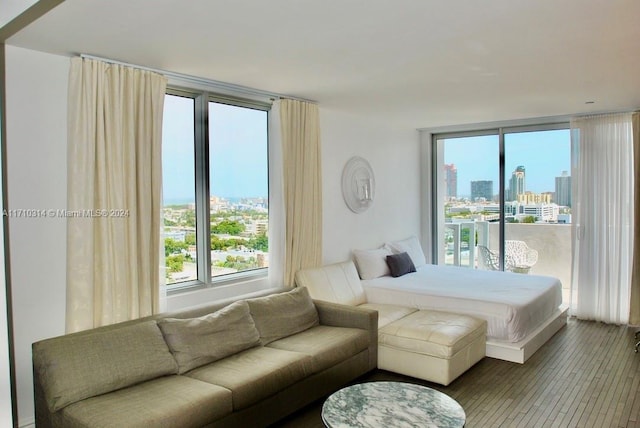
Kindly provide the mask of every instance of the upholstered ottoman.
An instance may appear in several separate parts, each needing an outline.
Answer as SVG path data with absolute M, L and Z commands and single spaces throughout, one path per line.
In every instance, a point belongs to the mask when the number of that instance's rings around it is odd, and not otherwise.
M 390 323 L 379 329 L 378 364 L 379 368 L 447 385 L 485 356 L 485 349 L 487 325 L 486 321 L 464 315 L 428 310 L 419 310 Z

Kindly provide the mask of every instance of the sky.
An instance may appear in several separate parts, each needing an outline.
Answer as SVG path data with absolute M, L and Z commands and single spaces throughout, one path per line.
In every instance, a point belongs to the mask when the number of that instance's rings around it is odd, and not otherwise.
M 570 149 L 570 130 L 562 130 L 527 132 L 505 134 L 505 159 L 506 187 L 513 171 L 520 165 L 525 166 L 525 190 L 538 193 L 555 191 L 555 177 L 559 177 L 564 170 L 570 175 L 571 166 Z M 497 135 L 445 139 L 444 164 L 454 163 L 457 169 L 458 197 L 470 196 L 470 182 L 478 180 L 493 180 L 494 195 L 498 193 L 499 187 L 499 144 Z
M 267 113 L 263 111 L 209 102 L 209 122 L 210 194 L 226 198 L 255 197 L 268 197 L 267 122 Z M 169 95 L 165 99 L 163 123 L 163 197 L 165 204 L 191 202 L 195 200 L 194 179 L 194 139 L 193 135 L 194 111 L 194 99 Z

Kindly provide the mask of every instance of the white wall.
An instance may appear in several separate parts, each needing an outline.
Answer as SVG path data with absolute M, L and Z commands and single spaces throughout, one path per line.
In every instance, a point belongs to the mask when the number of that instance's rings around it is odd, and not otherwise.
M 10 374 L 10 364 L 8 330 L 8 323 L 6 275 L 4 260 L 5 253 L 4 248 L 5 237 L 4 236 L 4 229 L 0 224 L 0 427 L 9 427 L 13 425 L 12 404 Z M 2 199 L 0 194 L 0 209 L 3 209 Z M 2 188 L 2 174 L 0 174 L 0 188 Z M 0 155 L 0 164 L 2 160 Z
M 402 239 L 412 235 L 420 236 L 420 156 L 419 135 L 416 130 L 396 128 L 391 124 L 373 122 L 368 117 L 324 107 L 320 105 L 320 112 L 323 159 L 323 258 L 325 264 L 351 259 L 351 250 L 376 248 L 386 241 Z M 358 214 L 351 212 L 344 202 L 341 190 L 342 169 L 351 156 L 360 156 L 366 159 L 373 169 L 376 187 L 373 205 L 365 212 Z
M 404 238 L 412 234 L 420 235 L 420 159 L 418 132 L 378 123 L 370 123 L 367 117 L 320 106 L 323 158 L 324 263 L 330 263 L 351 258 L 351 249 L 377 247 L 387 240 Z M 66 207 L 66 129 L 68 58 L 7 46 L 7 144 L 9 209 L 62 209 Z M 31 344 L 35 341 L 64 333 L 66 266 L 66 222 L 57 218 L 10 218 L 10 240 L 19 417 L 20 427 L 33 422 L 33 399 L 31 365 Z M 345 206 L 341 192 L 341 174 L 346 161 L 357 154 L 368 160 L 374 170 L 376 182 L 376 197 L 372 207 L 363 214 L 354 214 Z M 171 300 L 168 307 L 172 310 L 213 299 L 230 297 L 227 288 L 185 295 Z M 249 284 L 241 289 L 244 293 L 254 291 Z
M 7 80 L 7 161 L 8 209 L 64 209 L 66 205 L 66 130 L 68 58 L 6 46 Z M 14 217 L 10 219 L 9 232 L 12 282 L 16 369 L 19 424 L 23 426 L 34 420 L 31 355 L 31 343 L 39 339 L 64 334 L 66 266 L 66 221 L 60 218 L 40 218 Z
M 19 15 L 31 6 L 37 2 L 37 0 L 0 0 L 1 5 L 0 8 L 0 28 L 6 24 Z

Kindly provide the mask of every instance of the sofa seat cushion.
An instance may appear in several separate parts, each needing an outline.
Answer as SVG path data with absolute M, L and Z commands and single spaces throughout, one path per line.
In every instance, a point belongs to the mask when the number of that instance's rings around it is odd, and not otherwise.
M 417 311 L 418 309 L 405 306 L 392 305 L 388 304 L 366 303 L 365 304 L 359 305 L 359 307 L 371 309 L 378 311 L 379 316 L 378 321 L 378 328 L 382 328 L 392 322 L 400 319 L 408 315 Z
M 313 361 L 309 355 L 267 347 L 259 347 L 247 350 L 193 370 L 185 375 L 199 380 L 222 386 L 232 391 L 233 403 L 234 410 L 243 409 L 261 400 L 274 394 L 311 374 Z
M 487 324 L 485 320 L 476 319 L 470 316 L 429 310 L 420 310 L 391 323 L 379 330 L 379 345 L 395 348 L 417 353 L 446 359 L 451 357 L 464 348 L 480 336 L 486 335 Z
M 320 325 L 307 330 L 292 336 L 287 337 L 271 343 L 268 347 L 301 353 L 312 357 L 313 361 L 313 372 L 319 372 L 333 366 L 355 355 L 368 348 L 370 343 L 369 334 L 366 330 L 354 328 L 335 327 Z
M 173 375 L 155 379 L 106 394 L 86 399 L 68 406 L 56 415 L 60 420 L 58 425 L 68 428 L 85 427 L 121 428 L 119 427 L 142 428 L 156 427 L 171 428 L 201 427 L 232 412 L 232 392 L 222 387 L 182 376 Z

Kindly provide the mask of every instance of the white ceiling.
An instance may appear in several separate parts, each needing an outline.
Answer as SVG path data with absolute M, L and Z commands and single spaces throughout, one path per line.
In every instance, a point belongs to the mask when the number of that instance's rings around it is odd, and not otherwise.
M 370 116 L 372 121 L 385 120 L 402 127 L 422 128 L 594 112 L 634 110 L 640 107 L 640 0 L 204 0 L 68 0 L 6 42 L 11 45 L 65 55 L 84 53 L 140 65 L 187 74 L 318 101 L 325 108 L 355 111 Z

